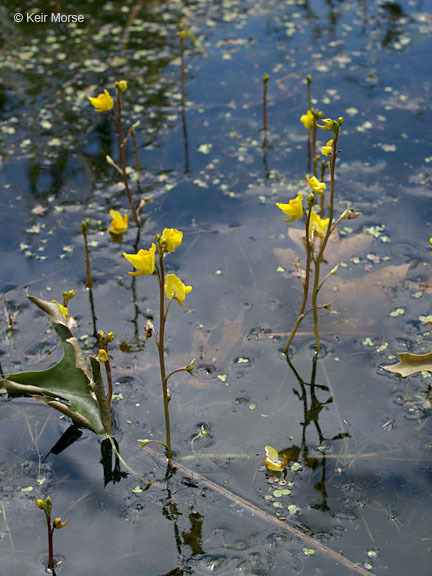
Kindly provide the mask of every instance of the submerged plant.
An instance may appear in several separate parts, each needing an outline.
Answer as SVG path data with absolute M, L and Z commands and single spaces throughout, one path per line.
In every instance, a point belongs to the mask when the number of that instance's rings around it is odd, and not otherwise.
M 123 254 L 136 270 L 128 273 L 133 276 L 153 275 L 155 271 L 159 286 L 159 332 L 155 330 L 153 324 L 148 323 L 146 327 L 146 337 L 153 337 L 158 349 L 165 419 L 165 444 L 169 458 L 172 458 L 169 409 L 169 402 L 171 398 L 171 394 L 168 388 L 168 381 L 170 377 L 179 372 L 186 371 L 193 375 L 193 361 L 186 366 L 175 370 L 167 374 L 165 363 L 165 326 L 171 304 L 174 300 L 182 307 L 186 296 L 193 288 L 185 285 L 175 274 L 165 274 L 164 257 L 182 244 L 183 233 L 175 229 L 164 229 L 162 235 L 156 235 L 155 240 L 149 250 L 140 250 L 135 254 Z M 150 442 L 143 440 L 142 446 Z M 156 248 L 158 257 L 156 262 Z M 166 297 L 169 301 L 165 305 Z
M 284 221 L 291 222 L 297 219 L 304 219 L 304 243 L 306 254 L 305 270 L 300 275 L 300 279 L 303 285 L 303 297 L 296 320 L 283 350 L 286 355 L 301 322 L 308 313 L 313 312 L 315 344 L 315 348 L 318 353 L 321 348 L 318 323 L 318 308 L 330 309 L 331 302 L 318 306 L 318 295 L 323 285 L 330 275 L 337 273 L 337 267 L 333 268 L 322 281 L 321 278 L 321 265 L 326 262 L 325 257 L 325 252 L 329 239 L 342 219 L 353 219 L 361 214 L 348 208 L 335 220 L 335 173 L 336 161 L 339 154 L 338 141 L 344 118 L 340 116 L 336 121 L 328 118 L 319 123 L 323 115 L 320 111 L 310 109 L 300 119 L 304 126 L 312 132 L 312 153 L 314 172 L 313 176 L 305 175 L 310 191 L 305 203 L 301 192 L 287 203 L 277 203 L 277 205 L 288 218 Z M 332 132 L 332 137 L 322 149 L 322 154 L 329 159 L 330 175 L 330 190 L 324 180 L 324 170 L 322 170 L 322 180 L 317 178 L 316 133 L 317 128 Z M 310 298 L 312 308 L 305 309 Z M 297 260 L 296 267 L 300 270 L 300 264 Z
M 48 536 L 48 569 L 52 571 L 55 575 L 54 564 L 53 539 L 54 530 L 64 528 L 67 524 L 69 520 L 62 521 L 62 518 L 55 518 L 52 522 L 51 518 L 52 506 L 52 499 L 48 496 L 45 501 L 41 499 L 36 499 L 36 504 L 39 509 L 44 511 L 46 519 Z

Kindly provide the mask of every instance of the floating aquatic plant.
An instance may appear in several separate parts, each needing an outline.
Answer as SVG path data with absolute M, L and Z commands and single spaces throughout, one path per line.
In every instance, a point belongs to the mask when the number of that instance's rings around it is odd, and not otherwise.
M 170 377 L 179 372 L 184 371 L 189 372 L 192 376 L 194 366 L 193 361 L 186 366 L 167 373 L 165 363 L 165 324 L 173 300 L 183 307 L 186 295 L 192 291 L 192 286 L 187 286 L 174 274 L 165 274 L 164 257 L 182 244 L 183 234 L 180 230 L 166 228 L 161 235 L 157 234 L 149 250 L 140 249 L 136 254 L 123 254 L 136 270 L 128 273 L 133 276 L 153 275 L 155 271 L 159 286 L 159 329 L 158 334 L 152 323 L 148 322 L 146 328 L 146 338 L 153 337 L 158 349 L 161 380 L 163 396 L 165 423 L 165 445 L 169 459 L 171 455 L 171 442 L 169 408 L 169 402 L 171 398 L 171 394 L 168 388 L 168 381 Z M 151 440 L 140 440 L 142 446 L 148 444 Z M 156 262 L 156 248 L 159 256 Z M 169 300 L 165 306 L 165 296 Z
M 338 141 L 344 118 L 340 117 L 336 120 L 328 118 L 324 119 L 322 112 L 310 108 L 300 119 L 303 124 L 312 134 L 312 143 L 313 175 L 306 174 L 306 181 L 311 191 L 305 201 L 301 192 L 287 203 L 280 203 L 276 204 L 288 218 L 283 221 L 290 222 L 299 219 L 304 220 L 304 245 L 306 253 L 305 271 L 300 274 L 300 279 L 303 285 L 303 297 L 296 320 L 284 348 L 286 355 L 301 322 L 308 313 L 313 312 L 315 343 L 316 352 L 320 351 L 321 346 L 319 337 L 318 320 L 318 308 L 330 309 L 331 302 L 318 306 L 318 295 L 323 285 L 330 275 L 337 273 L 337 266 L 332 269 L 322 281 L 320 277 L 321 265 L 325 260 L 325 251 L 330 237 L 341 220 L 355 218 L 361 214 L 351 209 L 346 210 L 335 220 L 335 173 L 336 161 L 339 154 Z M 330 177 L 330 191 L 324 181 L 325 168 L 328 162 L 324 163 L 320 180 L 317 176 L 316 138 L 317 128 L 332 132 L 333 138 L 327 141 L 326 145 L 322 147 L 322 154 L 329 159 Z M 300 263 L 297 259 L 295 265 L 300 271 Z M 305 309 L 310 298 L 311 309 Z M 308 81 L 308 95 L 309 93 L 310 81 Z

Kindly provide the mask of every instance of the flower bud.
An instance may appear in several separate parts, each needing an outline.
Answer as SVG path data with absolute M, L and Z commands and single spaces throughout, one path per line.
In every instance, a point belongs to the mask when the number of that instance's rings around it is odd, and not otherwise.
M 192 376 L 194 376 L 194 372 L 193 372 L 195 367 L 194 364 L 195 360 L 192 360 L 185 368 L 186 371 Z
M 152 441 L 148 439 L 138 439 L 137 441 L 142 445 L 140 446 L 144 448 L 148 444 Z
M 50 497 L 48 496 L 45 501 L 45 509 L 48 515 L 49 513 L 50 515 L 52 508 L 52 501 Z
M 108 155 L 106 155 L 106 162 L 110 165 L 112 166 L 114 163 L 113 159 Z
M 263 78 L 263 82 L 266 83 L 267 83 L 270 78 L 271 77 L 267 74 L 264 74 Z
M 180 31 L 179 35 L 181 39 L 185 39 L 187 38 L 187 34 L 185 30 L 180 30 Z
M 310 208 L 316 203 L 316 199 L 314 193 L 310 193 L 308 197 L 307 198 L 307 204 L 308 208 Z
M 168 404 L 171 400 L 171 392 L 168 388 L 167 392 L 167 396 Z
M 68 291 L 63 291 L 63 306 L 66 307 L 67 307 L 69 301 L 77 294 L 77 290 L 72 290 Z
M 45 511 L 46 510 L 46 506 L 44 501 L 40 499 L 37 499 L 36 502 L 37 507 L 40 509 Z
M 125 92 L 127 89 L 127 83 L 124 79 L 123 81 L 115 82 L 115 89 L 121 92 Z
M 347 208 L 343 213 L 340 218 L 349 220 L 354 219 L 361 215 L 363 213 L 359 212 L 356 212 L 350 208 Z

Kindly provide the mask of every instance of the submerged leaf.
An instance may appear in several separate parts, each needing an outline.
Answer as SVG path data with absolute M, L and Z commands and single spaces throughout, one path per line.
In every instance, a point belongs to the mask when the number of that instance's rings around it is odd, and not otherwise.
M 111 421 L 100 374 L 100 367 L 96 359 L 92 359 L 93 379 L 78 342 L 69 329 L 57 305 L 35 297 L 28 297 L 31 301 L 44 311 L 53 322 L 54 328 L 63 346 L 63 358 L 54 366 L 48 370 L 23 372 L 7 376 L 3 381 L 4 386 L 10 397 L 30 396 L 58 410 L 70 418 L 80 426 L 87 428 L 98 434 L 111 433 Z
M 386 370 L 399 375 L 405 377 L 416 372 L 425 371 L 432 371 L 432 351 L 431 353 L 420 355 L 405 353 L 400 353 L 400 361 L 398 364 L 382 366 L 381 367 Z

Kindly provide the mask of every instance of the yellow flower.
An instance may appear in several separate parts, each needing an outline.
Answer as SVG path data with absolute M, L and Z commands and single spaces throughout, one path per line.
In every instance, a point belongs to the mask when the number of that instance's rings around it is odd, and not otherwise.
M 307 114 L 301 115 L 300 120 L 303 124 L 306 129 L 310 129 L 314 124 L 315 121 L 314 116 L 311 110 L 308 110 Z
M 66 319 L 67 321 L 68 312 L 68 308 L 62 305 L 55 300 L 52 300 L 53 303 L 56 303 L 65 321 Z
M 322 154 L 330 158 L 331 155 L 333 150 L 333 139 L 332 139 L 328 141 L 326 145 L 322 147 Z
M 100 349 L 98 352 L 98 357 L 97 357 L 99 362 L 104 363 L 108 362 L 109 358 L 108 359 L 108 355 L 105 349 Z
M 89 97 L 90 102 L 94 107 L 97 112 L 101 113 L 102 112 L 111 110 L 114 104 L 113 100 L 108 92 L 105 88 L 104 94 L 100 94 L 95 98 Z
M 181 244 L 183 236 L 182 232 L 175 229 L 167 229 L 165 228 L 160 239 L 166 243 L 166 249 L 165 247 L 166 252 L 172 252 Z
M 123 234 L 127 231 L 128 227 L 128 215 L 126 214 L 122 217 L 120 213 L 114 210 L 110 210 L 110 215 L 113 220 L 111 226 L 108 230 L 111 234 L 119 235 Z
M 177 300 L 178 304 L 183 307 L 184 301 L 186 295 L 192 291 L 192 286 L 185 286 L 181 280 L 174 274 L 168 274 L 166 277 L 165 288 L 165 292 L 168 298 Z
M 315 193 L 320 194 L 324 193 L 326 189 L 326 185 L 324 182 L 320 182 L 315 176 L 309 177 L 309 175 L 306 175 L 306 179 L 309 185 Z
M 154 242 L 149 250 L 145 250 L 141 249 L 137 254 L 129 254 L 123 253 L 123 255 L 138 271 L 129 272 L 130 275 L 135 276 L 139 276 L 149 274 L 153 274 L 155 266 L 155 256 L 156 246 Z
M 288 460 L 285 454 L 281 460 L 279 457 L 278 451 L 270 446 L 265 446 L 266 458 L 264 462 L 267 469 L 273 471 L 283 471 L 285 468 Z
M 115 87 L 118 88 L 119 91 L 124 92 L 127 90 L 127 81 L 123 80 L 115 83 Z
M 303 195 L 299 191 L 297 198 L 291 199 L 288 204 L 276 203 L 276 204 L 282 211 L 286 215 L 291 217 L 283 220 L 286 222 L 290 222 L 295 219 L 303 217 Z
M 432 236 L 429 240 L 431 247 L 432 245 Z
M 312 242 L 314 235 L 321 237 L 319 238 L 324 238 L 327 228 L 329 224 L 329 218 L 325 219 L 321 219 L 321 217 L 313 210 L 310 215 L 309 226 L 309 237 Z
M 333 120 L 329 118 L 325 119 L 321 119 L 324 124 L 324 126 L 319 126 L 321 125 L 317 124 L 317 127 L 327 131 L 332 131 L 333 129 Z

